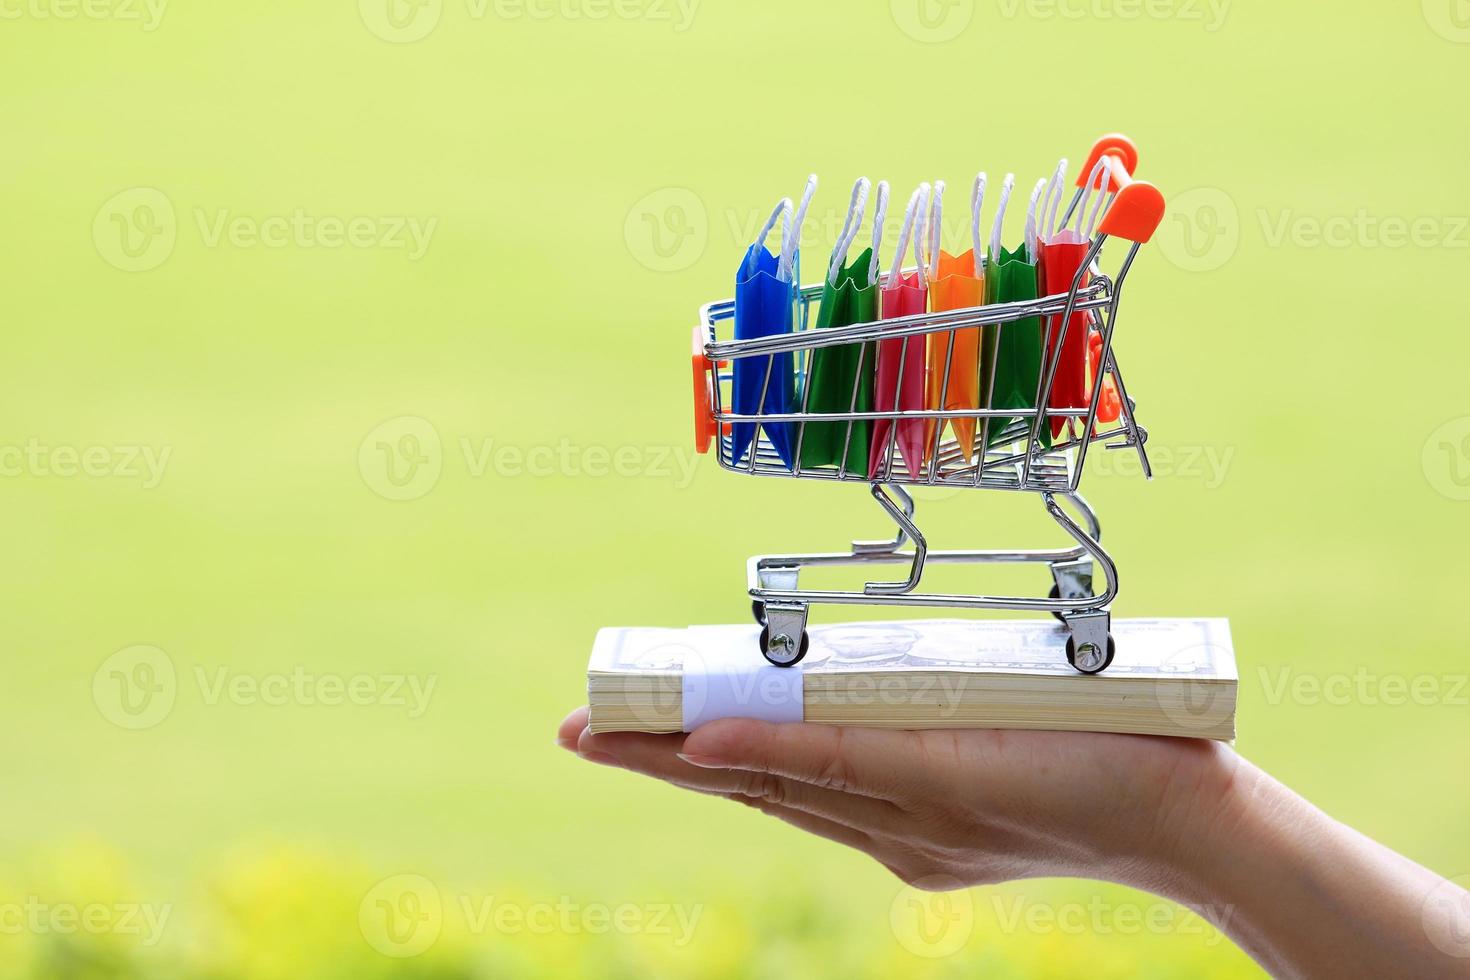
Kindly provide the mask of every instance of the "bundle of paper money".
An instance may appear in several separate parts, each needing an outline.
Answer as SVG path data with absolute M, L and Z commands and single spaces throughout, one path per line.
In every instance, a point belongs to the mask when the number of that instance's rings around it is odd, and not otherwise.
M 708 663 L 737 664 L 734 674 L 724 665 L 721 715 L 770 717 L 771 698 L 796 698 L 785 717 L 826 724 L 913 729 L 980 728 L 1116 732 L 1233 740 L 1237 676 L 1228 623 L 1221 619 L 1114 620 L 1115 660 L 1101 675 L 1083 675 L 1067 664 L 1064 628 L 1047 621 L 932 621 L 812 626 L 810 652 L 798 666 L 786 669 L 767 666 L 758 647 L 756 627 L 610 628 L 599 631 L 587 672 L 591 731 L 679 732 L 709 714 L 689 700 L 706 696 Z M 800 671 L 799 681 L 783 671 Z

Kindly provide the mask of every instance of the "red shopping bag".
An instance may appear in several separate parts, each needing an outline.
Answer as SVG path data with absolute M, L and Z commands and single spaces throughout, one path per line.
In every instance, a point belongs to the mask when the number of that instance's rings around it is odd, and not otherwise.
M 1087 318 L 1084 312 L 1074 312 L 1064 325 L 1060 313 L 1046 318 L 1047 364 L 1056 358 L 1056 367 L 1046 404 L 1052 409 L 1079 409 L 1087 406 L 1086 370 L 1087 366 Z M 1066 167 L 1064 159 L 1047 190 L 1048 212 L 1039 241 L 1039 258 L 1042 293 L 1048 295 L 1068 293 L 1088 251 L 1088 241 L 1080 231 L 1067 227 L 1057 230 L 1054 223 Z M 1051 418 L 1051 435 L 1057 438 L 1066 426 L 1067 418 Z M 1087 281 L 1085 273 L 1080 285 L 1085 286 Z
M 885 319 L 925 313 L 928 289 L 914 220 L 926 209 L 930 186 L 926 182 L 913 192 L 906 207 L 892 269 L 883 282 L 880 294 L 880 316 Z M 879 341 L 874 398 L 876 412 L 917 411 L 924 409 L 925 336 L 921 335 Z M 919 478 L 924 458 L 924 420 L 918 419 L 897 421 L 882 418 L 874 423 L 868 478 L 873 480 L 890 479 L 895 470 L 895 448 L 911 480 Z M 880 182 L 880 201 L 877 223 L 874 230 L 874 262 L 882 232 L 882 217 L 887 185 Z M 903 258 L 912 239 L 916 269 L 907 275 L 902 272 Z

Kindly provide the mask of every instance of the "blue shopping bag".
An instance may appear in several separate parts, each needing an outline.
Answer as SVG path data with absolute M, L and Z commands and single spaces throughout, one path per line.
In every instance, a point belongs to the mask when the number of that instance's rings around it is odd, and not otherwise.
M 789 197 L 778 204 L 755 241 L 748 248 L 736 276 L 734 311 L 734 337 L 739 341 L 789 333 L 793 328 L 797 285 L 795 272 L 799 260 L 797 252 L 802 222 L 816 186 L 816 177 L 811 177 L 795 217 Z M 797 402 L 793 353 L 766 355 L 733 359 L 732 410 L 737 415 L 794 413 Z M 744 461 L 762 429 L 787 469 L 792 467 L 794 458 L 793 424 L 784 422 L 762 423 L 743 421 L 732 425 L 732 459 L 737 465 Z M 781 250 L 774 255 L 764 244 L 779 219 L 783 225 Z

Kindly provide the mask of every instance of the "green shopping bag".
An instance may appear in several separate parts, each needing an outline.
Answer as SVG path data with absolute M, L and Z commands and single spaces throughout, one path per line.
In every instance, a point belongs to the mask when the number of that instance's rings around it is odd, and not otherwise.
M 821 297 L 816 329 L 825 329 L 878 320 L 878 288 L 873 269 L 874 249 L 867 249 L 846 267 L 842 262 L 861 223 L 868 193 L 868 182 L 865 177 L 855 185 L 848 218 L 833 255 Z M 804 411 L 808 413 L 872 412 L 876 348 L 875 342 L 814 349 L 806 382 Z M 799 438 L 799 460 L 802 467 L 845 466 L 846 472 L 867 475 L 871 433 L 870 420 L 846 422 L 805 422 Z
M 990 408 L 1033 409 L 1042 368 L 1043 348 L 1042 324 L 1039 317 L 1028 317 L 1021 320 L 994 325 L 995 338 L 985 338 L 995 349 L 993 378 L 982 380 L 991 390 Z M 987 303 L 1004 303 L 1038 299 L 1039 276 L 1036 263 L 1035 220 L 1037 198 L 1046 181 L 1040 180 L 1033 191 L 1028 211 L 1025 241 L 1011 252 L 1001 246 L 1001 230 L 1007 202 L 1014 184 L 1014 175 L 1006 175 L 987 260 Z M 1003 435 L 1005 428 L 1019 419 L 993 417 L 988 420 L 987 446 L 992 446 L 1016 440 Z M 1050 448 L 1051 435 L 1048 427 L 1042 426 L 1041 437 L 1043 447 Z

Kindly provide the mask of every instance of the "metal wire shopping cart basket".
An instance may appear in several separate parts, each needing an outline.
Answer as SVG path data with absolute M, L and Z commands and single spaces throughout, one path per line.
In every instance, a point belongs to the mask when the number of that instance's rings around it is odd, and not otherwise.
M 720 339 L 720 328 L 734 319 L 733 299 L 703 306 L 693 348 L 696 446 L 703 453 L 713 444 L 721 467 L 752 475 L 870 484 L 870 493 L 899 528 L 893 541 L 855 542 L 847 553 L 754 556 L 748 563 L 748 585 L 766 659 L 779 666 L 795 665 L 807 652 L 807 607 L 821 603 L 1051 612 L 1067 629 L 1067 660 L 1081 673 L 1101 673 L 1114 659 L 1109 608 L 1118 591 L 1117 565 L 1100 544 L 1100 522 L 1077 491 L 1090 444 L 1136 451 L 1144 476 L 1152 476 L 1145 448 L 1147 433 L 1139 424 L 1112 346 L 1124 281 L 1141 246 L 1149 241 L 1163 218 L 1164 198 L 1154 186 L 1132 178 L 1138 156 L 1130 140 L 1113 134 L 1096 142 L 1062 222 L 1063 226 L 1082 204 L 1090 175 L 1101 161 L 1102 218 L 1069 289 L 1024 302 L 1004 303 L 820 329 L 807 329 L 810 310 L 821 294 L 821 284 L 797 289 L 796 331 L 750 340 Z M 817 349 L 905 338 L 922 352 L 928 338 L 948 336 L 951 358 L 956 330 L 987 327 L 986 345 L 1010 323 L 1043 317 L 1047 341 L 1032 408 L 979 408 L 872 411 L 806 412 L 804 403 L 791 411 L 736 414 L 729 409 L 733 360 L 763 357 L 768 384 L 774 355 L 792 354 L 798 389 L 803 387 Z M 1068 549 L 931 551 L 916 523 L 911 486 L 1023 491 L 1040 494 L 1046 511 L 1076 542 Z M 846 423 L 849 440 L 855 423 L 888 421 L 886 455 L 874 472 L 856 472 L 845 466 L 802 467 L 799 455 L 790 466 L 780 457 L 765 427 L 788 424 L 799 446 L 808 424 Z M 917 591 L 927 567 L 934 563 L 1047 563 L 1054 579 L 1050 595 L 1035 597 L 929 593 Z M 1097 355 L 1087 404 L 1054 409 L 1052 394 L 1067 331 L 1084 322 Z M 802 567 L 908 564 L 905 580 L 869 582 L 859 591 L 798 589 Z M 923 464 L 912 473 L 894 450 L 901 423 L 921 420 L 933 437 Z M 1099 266 L 1106 245 L 1115 238 L 1128 243 L 1113 275 Z M 1099 423 L 1099 408 L 1107 378 L 1117 396 L 1116 421 Z M 973 419 L 977 441 L 970 448 L 958 444 L 953 419 Z M 736 422 L 757 425 L 749 450 L 733 445 Z M 1095 569 L 1101 569 L 1104 588 L 1094 590 Z M 950 363 L 945 363 L 942 392 L 949 386 Z

